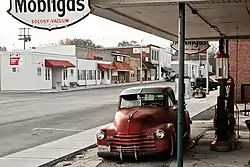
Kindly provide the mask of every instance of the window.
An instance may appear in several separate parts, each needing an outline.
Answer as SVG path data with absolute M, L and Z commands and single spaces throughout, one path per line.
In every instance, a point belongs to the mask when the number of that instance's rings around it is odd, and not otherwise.
M 121 97 L 120 109 L 121 108 L 128 108 L 140 106 L 150 106 L 163 107 L 164 105 L 164 95 L 162 94 L 134 94 L 130 95 L 125 95 Z
M 37 69 L 37 75 L 40 76 L 41 76 L 41 68 L 39 66 Z
M 152 58 L 150 59 L 154 60 L 155 51 L 153 49 L 152 51 Z
M 104 71 L 101 71 L 101 78 L 104 79 Z
M 98 75 L 98 80 L 100 80 L 100 70 L 97 71 Z
M 107 78 L 109 81 L 110 77 L 110 71 L 107 71 Z
M 174 106 L 172 101 L 170 97 L 168 95 L 168 105 L 169 107 L 173 107 Z
M 13 67 L 12 70 L 12 72 L 17 72 L 17 68 L 15 67 Z
M 93 79 L 94 80 L 96 80 L 96 70 L 94 70 L 92 71 Z
M 45 70 L 45 80 L 50 80 L 50 70 L 51 69 L 47 68 Z
M 159 61 L 159 51 L 156 51 L 156 60 Z
M 86 70 L 78 70 L 78 80 L 86 80 Z
M 134 78 L 135 76 L 135 71 L 131 71 L 131 77 Z
M 82 80 L 86 80 L 87 70 L 82 70 Z
M 89 70 L 88 73 L 88 80 L 95 80 L 96 76 L 95 78 L 96 71 L 94 70 Z
M 69 70 L 65 69 L 63 71 L 63 80 L 68 80 L 68 71 Z
M 80 70 L 77 70 L 77 80 L 81 80 L 80 75 Z
M 72 77 L 74 74 L 74 69 L 72 69 L 70 71 Z

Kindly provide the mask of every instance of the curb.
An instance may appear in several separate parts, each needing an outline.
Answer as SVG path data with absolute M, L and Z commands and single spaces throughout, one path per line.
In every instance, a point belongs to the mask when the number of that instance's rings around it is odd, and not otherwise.
M 0 90 L 0 94 L 46 94 L 63 93 L 74 92 L 81 91 L 85 91 L 95 89 L 103 89 L 116 88 L 120 87 L 133 86 L 144 84 L 144 85 L 146 84 L 161 83 L 165 83 L 163 82 L 169 83 L 167 82 L 162 80 L 160 81 L 147 82 L 143 83 L 133 83 L 125 85 L 118 85 L 120 84 L 110 86 L 96 87 L 92 87 L 88 88 L 88 87 L 84 89 L 74 89 L 62 91 L 58 91 L 44 92 L 13 92 L 9 91 L 11 92 L 6 91 L 5 93 L 5 91 L 1 92 Z
M 86 150 L 95 148 L 98 146 L 95 144 L 93 144 L 77 151 L 71 153 L 61 157 L 53 160 L 49 162 L 39 166 L 37 167 L 52 167 L 52 166 L 57 164 L 58 163 L 62 161 L 70 158 L 75 156 L 79 154 L 83 151 L 87 151 Z
M 204 109 L 203 111 L 195 115 L 190 119 L 192 119 L 197 116 L 203 113 L 203 112 L 207 112 L 206 111 L 211 109 L 215 107 L 216 105 L 217 104 L 214 105 Z

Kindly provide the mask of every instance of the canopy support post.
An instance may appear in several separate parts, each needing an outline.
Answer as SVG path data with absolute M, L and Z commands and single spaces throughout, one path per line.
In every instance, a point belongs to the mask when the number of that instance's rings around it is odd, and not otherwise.
M 184 105 L 185 101 L 184 103 L 184 55 L 185 35 L 185 3 L 179 3 L 179 32 L 178 36 L 179 52 L 179 74 L 178 101 L 178 126 L 177 145 L 177 167 L 183 167 L 183 137 L 184 125 L 183 121 Z

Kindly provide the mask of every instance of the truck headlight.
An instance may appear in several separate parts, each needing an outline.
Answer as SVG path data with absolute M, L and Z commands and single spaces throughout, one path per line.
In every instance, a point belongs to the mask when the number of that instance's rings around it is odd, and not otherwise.
M 105 133 L 102 131 L 98 131 L 96 135 L 97 139 L 99 140 L 103 140 L 105 137 Z
M 157 130 L 156 133 L 156 137 L 159 139 L 163 139 L 165 136 L 165 132 L 162 130 Z

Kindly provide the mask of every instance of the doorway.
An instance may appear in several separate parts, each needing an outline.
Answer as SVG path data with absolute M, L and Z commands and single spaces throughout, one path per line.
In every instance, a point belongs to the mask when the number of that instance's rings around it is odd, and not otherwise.
M 61 83 L 61 85 L 63 85 L 62 80 L 62 68 L 58 67 L 54 67 L 53 69 L 52 67 L 52 89 L 56 89 L 56 85 L 57 83 Z

